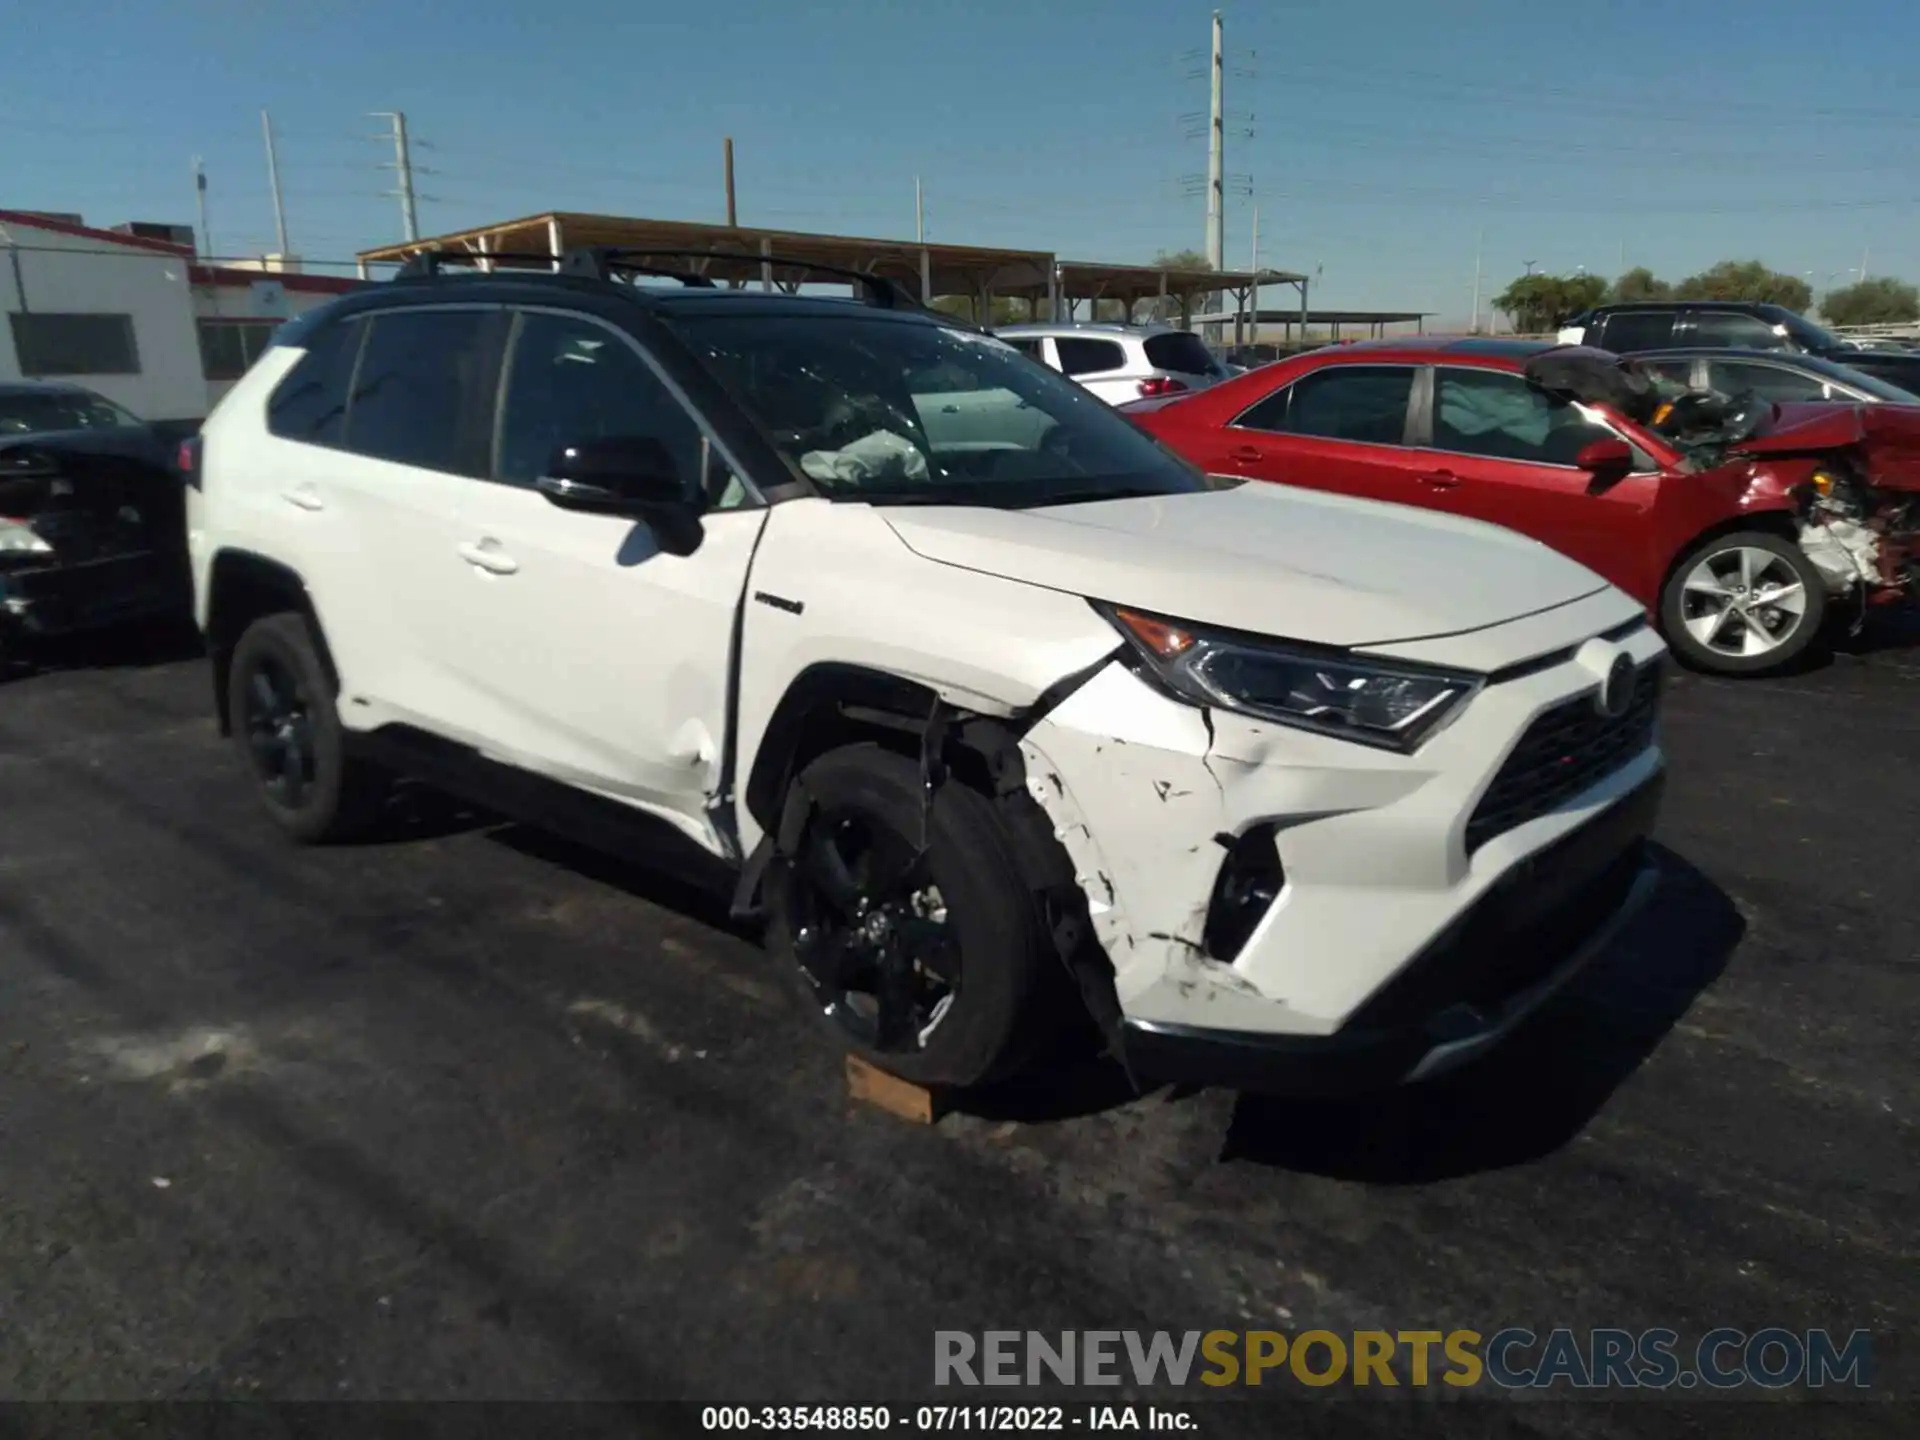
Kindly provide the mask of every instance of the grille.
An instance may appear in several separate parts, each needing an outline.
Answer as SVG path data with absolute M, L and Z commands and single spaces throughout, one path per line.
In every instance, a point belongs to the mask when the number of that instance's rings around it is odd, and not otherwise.
M 1466 848 L 1470 854 L 1490 839 L 1554 810 L 1626 763 L 1652 743 L 1661 681 L 1658 661 L 1639 670 L 1628 710 L 1616 719 L 1599 714 L 1589 693 L 1574 697 L 1539 715 L 1523 736 L 1480 801 L 1466 828 Z

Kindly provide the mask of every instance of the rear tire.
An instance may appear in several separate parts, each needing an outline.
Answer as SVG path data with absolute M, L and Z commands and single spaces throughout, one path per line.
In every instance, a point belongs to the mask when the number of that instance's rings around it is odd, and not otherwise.
M 1797 662 L 1823 641 L 1828 597 L 1824 577 L 1794 542 L 1767 531 L 1745 531 L 1716 536 L 1696 546 L 1679 561 L 1663 589 L 1660 607 L 1661 628 L 1676 655 L 1690 667 L 1711 673 L 1752 675 L 1776 672 Z
M 965 1088 L 1001 1078 L 1026 1060 L 1041 998 L 1039 979 L 1055 960 L 1034 896 L 993 802 L 953 778 L 938 788 L 926 824 L 926 852 L 919 855 L 923 813 L 921 775 L 916 763 L 876 744 L 864 743 L 829 752 L 812 762 L 799 778 L 813 807 L 793 857 L 777 860 L 768 877 L 769 949 L 792 975 L 801 999 L 840 1048 L 915 1084 Z
M 242 760 L 269 815 L 294 840 L 308 845 L 361 838 L 377 827 L 389 784 L 386 774 L 348 755 L 331 685 L 306 616 L 287 611 L 254 621 L 241 636 L 229 665 L 228 720 Z

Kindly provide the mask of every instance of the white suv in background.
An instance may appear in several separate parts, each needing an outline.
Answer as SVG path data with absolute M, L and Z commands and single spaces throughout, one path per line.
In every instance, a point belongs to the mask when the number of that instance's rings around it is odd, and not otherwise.
M 438 258 L 297 319 L 215 409 L 187 466 L 191 560 L 219 715 L 269 816 L 294 839 L 317 843 L 376 829 L 391 779 L 411 776 L 625 854 L 725 873 L 740 914 L 765 913 L 769 948 L 800 1001 L 843 1046 L 922 1084 L 973 1085 L 1019 1064 L 1058 1003 L 1081 1004 L 1134 1074 L 1313 1090 L 1391 1084 L 1437 1072 L 1492 1044 L 1594 952 L 1654 884 L 1642 852 L 1663 778 L 1655 721 L 1663 646 L 1636 602 L 1541 543 L 1467 519 L 1277 486 L 1207 480 L 1089 393 L 985 334 L 921 310 L 885 281 L 860 276 L 868 302 L 627 281 L 619 252 L 582 252 L 559 272 L 452 273 Z
M 1206 389 L 1234 374 L 1195 333 L 1162 325 L 1074 323 L 1017 325 L 997 328 L 994 334 L 1027 355 L 1071 377 L 1112 405 Z

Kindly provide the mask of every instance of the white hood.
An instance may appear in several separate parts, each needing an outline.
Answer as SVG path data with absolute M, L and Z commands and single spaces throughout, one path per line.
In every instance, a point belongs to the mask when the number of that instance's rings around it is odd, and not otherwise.
M 1197 622 L 1320 644 L 1369 647 L 1477 630 L 1558 606 L 1607 588 L 1602 578 L 1536 541 L 1494 526 L 1434 512 L 1273 485 L 1250 483 L 1226 490 L 1021 510 L 968 507 L 883 508 L 880 512 L 912 551 L 932 561 Z

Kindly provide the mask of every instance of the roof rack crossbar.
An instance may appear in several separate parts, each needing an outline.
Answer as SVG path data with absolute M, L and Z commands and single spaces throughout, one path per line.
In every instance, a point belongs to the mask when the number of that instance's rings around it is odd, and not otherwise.
M 853 280 L 862 286 L 867 303 L 883 308 L 922 309 L 920 303 L 898 284 L 885 276 L 841 266 L 776 253 L 760 254 L 745 251 L 660 249 L 636 247 L 596 247 L 604 263 L 614 269 L 647 269 L 626 257 L 711 260 L 718 259 L 802 271 Z
M 416 252 L 405 259 L 392 278 L 396 280 L 435 277 L 451 266 L 477 267 L 493 262 L 533 263 L 548 266 L 554 265 L 555 257 L 549 253 L 454 251 L 431 249 Z
M 626 254 L 643 254 L 651 259 L 656 253 L 678 259 L 682 252 L 630 251 L 604 246 L 570 248 L 561 260 L 561 271 L 566 274 L 581 275 L 600 280 L 613 280 L 615 271 L 677 280 L 687 286 L 699 288 L 716 288 L 712 280 L 703 274 L 685 269 L 658 267 L 623 258 Z

